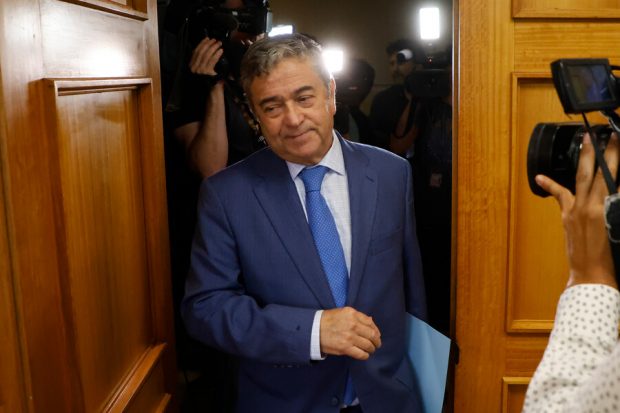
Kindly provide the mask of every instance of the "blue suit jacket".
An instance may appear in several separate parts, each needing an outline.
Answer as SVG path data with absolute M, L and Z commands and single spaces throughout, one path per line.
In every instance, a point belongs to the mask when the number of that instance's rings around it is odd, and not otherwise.
M 349 187 L 351 216 L 352 254 L 347 304 L 372 317 L 382 334 L 382 346 L 366 361 L 357 361 L 347 357 L 329 356 L 323 361 L 310 361 L 310 336 L 315 310 L 335 307 L 297 192 L 285 162 L 267 148 L 205 181 L 202 185 L 198 210 L 198 224 L 192 251 L 191 264 L 182 311 L 188 330 L 196 339 L 240 357 L 237 412 L 268 413 L 290 412 L 335 413 L 341 403 L 347 371 L 351 374 L 356 392 L 365 413 L 384 413 L 415 412 L 420 410 L 420 397 L 405 355 L 405 311 L 426 319 L 424 287 L 414 221 L 411 175 L 408 163 L 395 155 L 376 148 L 341 140 Z

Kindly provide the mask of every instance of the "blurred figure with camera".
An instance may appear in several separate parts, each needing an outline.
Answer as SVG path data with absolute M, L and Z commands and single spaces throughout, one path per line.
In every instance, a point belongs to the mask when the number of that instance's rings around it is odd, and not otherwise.
M 451 214 L 452 176 L 452 117 L 449 50 L 441 48 L 426 49 L 408 40 L 401 39 L 390 43 L 387 48 L 392 77 L 396 83 L 376 96 L 372 104 L 370 116 L 383 147 L 407 159 L 411 163 L 414 186 L 414 196 L 417 233 L 420 244 L 428 304 L 429 325 L 446 335 L 450 335 Z
M 337 110 L 334 116 L 334 127 L 345 138 L 352 141 L 377 146 L 380 144 L 377 140 L 369 118 L 362 110 L 360 106 L 370 92 L 374 82 L 375 74 L 375 70 L 366 60 L 357 58 L 349 58 L 345 66 L 345 70 L 334 75 L 336 86 L 336 100 Z
M 370 116 L 380 146 L 402 156 L 406 156 L 407 152 L 411 147 L 417 131 L 415 124 L 416 98 L 405 88 L 405 80 L 415 69 L 413 54 L 414 46 L 413 42 L 407 39 L 398 39 L 388 44 L 386 48 L 389 63 L 390 71 L 394 84 L 388 88 L 380 92 L 375 96 L 371 105 Z
M 543 357 L 527 390 L 523 412 L 615 412 L 620 411 L 620 345 L 618 341 L 618 324 L 620 317 L 620 300 L 604 215 L 607 190 L 603 175 L 596 165 L 594 147 L 588 135 L 585 135 L 580 154 L 574 195 L 566 188 L 546 176 L 537 175 L 535 181 L 543 189 L 555 197 L 560 207 L 566 238 L 566 246 L 569 262 L 569 276 L 567 286 L 559 300 L 554 327 Z M 604 157 L 614 178 L 618 169 L 619 149 L 617 137 L 614 133 L 607 146 Z
M 224 353 L 193 340 L 187 334 L 179 313 L 179 308 L 189 267 L 190 249 L 196 222 L 196 209 L 200 184 L 203 179 L 244 158 L 263 147 L 257 125 L 244 102 L 243 94 L 237 80 L 241 58 L 250 43 L 263 36 L 268 24 L 268 6 L 265 1 L 241 0 L 175 0 L 164 10 L 165 18 L 160 35 L 164 105 L 165 146 L 171 262 L 178 364 L 184 374 L 187 393 L 183 405 L 183 412 L 205 411 L 223 413 L 232 412 L 235 392 L 234 379 L 236 363 Z
M 204 11 L 200 9 L 189 17 L 188 35 L 190 43 L 195 39 L 201 39 L 193 50 L 188 64 L 191 74 L 186 78 L 182 90 L 181 106 L 176 120 L 175 135 L 186 149 L 189 164 L 203 177 L 210 176 L 227 166 L 240 160 L 264 146 L 261 140 L 258 126 L 244 100 L 243 93 L 237 82 L 240 61 L 247 46 L 265 35 L 264 30 L 259 33 L 246 32 L 239 30 L 233 17 L 219 12 L 216 7 L 215 11 Z M 225 0 L 217 8 L 222 9 L 241 9 L 259 6 L 251 0 Z

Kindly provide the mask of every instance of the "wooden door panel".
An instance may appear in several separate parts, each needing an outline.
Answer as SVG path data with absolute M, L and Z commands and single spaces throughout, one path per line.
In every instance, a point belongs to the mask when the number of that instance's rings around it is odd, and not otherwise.
M 507 332 L 551 332 L 557 301 L 565 286 L 568 267 L 563 238 L 563 231 L 557 205 L 553 202 L 536 196 L 530 191 L 527 173 L 527 151 L 532 131 L 538 122 L 581 122 L 581 116 L 567 116 L 563 111 L 549 73 L 513 73 L 512 124 L 511 178 L 511 190 L 509 264 L 508 272 L 509 282 L 507 294 Z M 590 114 L 589 118 L 593 124 L 605 121 L 600 114 Z
M 549 63 L 559 58 L 594 58 L 607 57 L 617 62 L 620 57 L 620 51 L 617 46 L 620 39 L 617 23 L 606 21 L 593 21 L 592 19 L 570 22 L 554 20 L 549 22 L 539 19 L 532 20 L 517 20 L 514 29 L 514 71 L 521 73 L 549 73 Z
M 0 237 L 6 236 L 8 262 L 0 278 L 0 286 L 7 297 L 0 305 L 0 322 L 6 317 L 14 323 L 7 342 L 0 341 L 1 357 L 15 357 L 12 363 L 1 363 L 15 371 L 0 374 L 0 405 L 11 411 L 47 412 L 136 411 L 174 411 L 173 391 L 176 383 L 174 360 L 165 185 L 157 45 L 156 1 L 60 0 L 3 0 L 0 4 L 0 98 L 0 159 L 3 175 L 1 220 Z M 16 375 L 15 397 L 4 397 L 7 374 Z M 0 259 L 4 255 L 0 238 Z
M 157 363 L 152 369 L 144 381 L 144 383 L 136 397 L 132 399 L 130 404 L 123 411 L 130 413 L 152 412 L 157 413 L 165 411 L 170 401 L 170 395 L 166 394 L 165 390 L 164 373 L 161 363 Z
M 147 21 L 149 17 L 149 0 L 58 0 L 90 8 L 133 18 L 140 18 Z
M 145 15 L 140 14 L 131 17 L 119 16 L 114 9 L 102 11 L 81 5 L 73 4 L 56 0 L 41 0 L 41 35 L 45 40 L 42 44 L 42 51 L 47 77 L 63 77 L 74 76 L 87 77 L 142 76 L 147 65 L 147 57 L 145 53 L 143 36 Z
M 16 319 L 15 306 L 13 291 L 14 287 L 11 275 L 11 262 L 9 254 L 7 229 L 5 220 L 0 218 L 0 324 L 2 331 L 0 338 L 0 413 L 24 411 L 26 407 L 24 379 L 20 353 L 18 324 Z M 0 217 L 4 217 L 5 209 L 3 185 L 3 179 L 0 180 Z M 0 169 L 0 179 L 3 176 Z M 0 120 L 0 127 L 3 121 Z
M 524 400 L 526 390 L 529 383 L 529 378 L 515 377 L 503 377 L 503 387 L 502 398 L 503 400 L 501 413 L 520 413 Z
M 461 351 L 455 374 L 455 412 L 520 411 L 527 380 L 534 372 L 546 345 L 558 298 L 565 285 L 568 272 L 560 217 L 555 200 L 538 198 L 530 192 L 526 171 L 526 154 L 531 133 L 536 123 L 581 120 L 564 115 L 551 81 L 549 63 L 557 58 L 584 57 L 609 57 L 612 63 L 620 63 L 620 23 L 605 18 L 620 15 L 620 2 L 603 0 L 591 2 L 571 1 L 484 0 L 473 3 L 460 1 L 458 8 L 459 39 L 458 44 L 457 142 L 456 203 L 457 275 L 456 338 Z M 590 115 L 591 123 L 602 122 L 602 117 Z
M 59 195 L 64 245 L 58 246 L 66 252 L 65 291 L 64 299 L 70 300 L 72 326 L 79 365 L 79 374 L 87 411 L 97 411 L 103 406 L 118 384 L 154 340 L 151 323 L 150 293 L 145 240 L 145 217 L 143 205 L 141 159 L 141 140 L 139 124 L 140 108 L 136 85 L 120 86 L 115 82 L 101 81 L 87 89 L 82 81 L 79 87 L 70 88 L 72 82 L 62 82 L 63 87 L 49 88 L 56 91 L 55 112 L 49 104 L 46 109 L 56 114 L 53 131 L 58 145 Z
M 531 134 L 536 124 L 542 121 L 559 122 L 568 120 L 562 111 L 550 78 L 546 75 L 542 78 L 531 75 L 518 76 L 514 75 L 513 80 L 512 118 L 511 185 L 510 232 L 508 279 L 507 332 L 522 332 L 542 330 L 549 331 L 552 326 L 557 300 L 565 284 L 563 280 L 568 270 L 563 242 L 563 231 L 556 204 L 548 200 L 535 196 L 529 188 L 527 172 L 527 151 Z
M 142 356 L 133 367 L 130 373 L 124 379 L 103 410 L 107 412 L 162 412 L 171 410 L 171 396 L 168 391 L 167 374 L 163 357 L 166 344 L 152 345 Z
M 586 1 L 580 0 L 513 0 L 513 17 L 531 17 L 538 18 L 542 17 L 551 18 L 616 18 L 620 16 L 620 1 L 616 0 L 590 0 Z

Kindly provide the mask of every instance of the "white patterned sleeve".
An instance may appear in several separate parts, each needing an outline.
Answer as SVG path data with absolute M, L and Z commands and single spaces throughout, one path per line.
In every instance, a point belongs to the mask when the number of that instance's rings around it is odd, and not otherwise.
M 620 313 L 620 293 L 616 289 L 600 284 L 581 284 L 567 289 L 559 300 L 554 327 L 543 357 L 528 388 L 523 409 L 523 413 L 548 412 L 620 412 L 620 346 L 618 342 L 618 325 Z

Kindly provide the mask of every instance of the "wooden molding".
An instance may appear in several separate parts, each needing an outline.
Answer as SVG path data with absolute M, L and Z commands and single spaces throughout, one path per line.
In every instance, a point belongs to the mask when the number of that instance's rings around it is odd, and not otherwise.
M 145 385 L 155 368 L 161 359 L 166 347 L 166 343 L 161 343 L 146 350 L 122 383 L 121 383 L 117 392 L 110 400 L 103 410 L 105 412 L 121 412 L 125 411 L 132 401 L 134 396 L 139 392 L 136 391 Z M 164 398 L 169 401 L 169 395 Z
M 117 15 L 141 21 L 145 21 L 149 19 L 148 15 L 145 10 L 140 10 L 107 0 L 59 0 L 69 3 Z
M 502 413 L 508 413 L 517 412 L 510 407 L 515 403 L 511 403 L 511 394 L 514 394 L 515 389 L 522 390 L 524 386 L 526 390 L 532 378 L 528 377 L 506 377 L 506 376 L 502 378 L 503 385 L 502 386 Z M 521 411 L 520 406 L 517 411 Z
M 516 217 L 517 186 L 518 160 L 514 159 L 518 151 L 517 147 L 518 131 L 519 88 L 522 82 L 532 80 L 551 80 L 550 73 L 513 73 L 511 85 L 511 100 L 510 159 L 510 199 L 508 213 L 509 226 L 508 237 L 509 244 L 507 262 L 507 271 L 508 277 L 506 297 L 506 331 L 510 333 L 529 333 L 534 332 L 549 333 L 553 326 L 553 320 L 545 320 L 515 319 L 515 293 L 514 288 L 516 277 L 520 277 L 516 269 L 516 235 L 518 223 Z
M 589 1 L 577 0 L 566 2 L 561 5 L 557 5 L 558 2 L 554 2 L 549 0 L 545 1 L 519 0 L 512 0 L 512 17 L 516 19 L 524 18 L 535 19 L 620 19 L 620 7 L 601 7 L 597 5 L 590 4 L 590 7 L 583 7 L 584 4 L 588 4 Z

